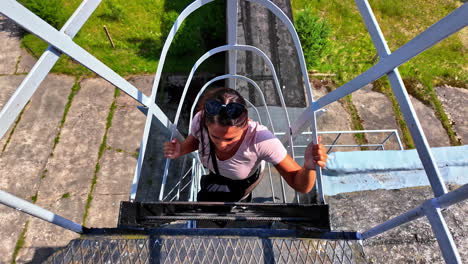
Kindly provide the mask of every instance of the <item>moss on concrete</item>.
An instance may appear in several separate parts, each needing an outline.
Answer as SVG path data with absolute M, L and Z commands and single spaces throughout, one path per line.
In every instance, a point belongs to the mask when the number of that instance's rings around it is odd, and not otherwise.
M 16 259 L 20 251 L 23 247 L 25 243 L 26 237 L 26 233 L 28 229 L 29 221 L 27 221 L 21 233 L 20 234 L 16 243 L 12 257 L 11 263 L 13 264 L 16 263 Z
M 97 177 L 100 170 L 100 162 L 105 150 L 108 148 L 107 143 L 107 135 L 109 130 L 112 125 L 112 121 L 114 116 L 115 111 L 117 107 L 116 100 L 120 93 L 119 89 L 115 88 L 113 101 L 109 109 L 109 112 L 106 121 L 106 127 L 101 144 L 99 148 L 97 161 L 95 167 L 93 178 L 91 182 L 90 191 L 89 191 L 86 203 L 85 210 L 83 217 L 82 224 L 86 226 L 86 221 L 89 213 L 89 209 L 91 205 L 93 198 L 93 194 L 97 181 Z

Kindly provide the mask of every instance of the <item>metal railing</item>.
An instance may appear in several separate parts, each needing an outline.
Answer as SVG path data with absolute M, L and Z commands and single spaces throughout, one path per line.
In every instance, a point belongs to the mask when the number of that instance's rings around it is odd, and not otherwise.
M 272 71 L 275 83 L 283 108 L 285 105 L 274 67 L 268 57 L 258 48 L 237 44 L 237 34 L 236 27 L 239 1 L 248 1 L 263 5 L 285 24 L 292 37 L 296 49 L 305 87 L 310 105 L 292 125 L 286 112 L 286 116 L 290 132 L 284 135 L 281 142 L 288 143 L 294 156 L 292 138 L 310 126 L 313 141 L 317 142 L 316 112 L 325 106 L 359 89 L 383 76 L 387 75 L 413 139 L 434 193 L 435 197 L 422 205 L 402 215 L 362 233 L 362 239 L 367 239 L 424 215 L 427 216 L 439 243 L 444 259 L 449 263 L 461 263 L 460 257 L 440 210 L 440 209 L 468 198 L 468 189 L 467 184 L 454 192 L 448 193 L 399 73 L 397 67 L 461 29 L 467 25 L 468 3 L 464 4 L 395 51 L 391 53 L 367 0 L 355 0 L 380 57 L 379 62 L 357 77 L 335 90 L 315 101 L 313 99 L 302 49 L 298 36 L 291 21 L 275 4 L 267 0 L 227 0 L 228 36 L 228 45 L 211 50 L 199 59 L 192 69 L 187 85 L 199 65 L 208 57 L 218 52 L 228 52 L 228 64 L 231 77 L 237 75 L 236 60 L 238 50 L 253 52 L 263 57 Z M 73 38 L 101 1 L 97 0 L 84 0 L 60 31 L 55 29 L 14 0 L 2 0 L 0 12 L 48 43 L 49 47 L 41 57 L 4 107 L 0 113 L 0 138 L 4 135 L 55 63 L 61 54 L 66 54 L 117 87 L 148 108 L 146 123 L 132 186 L 130 199 L 134 200 L 153 117 L 155 117 L 172 132 L 172 137 L 183 138 L 177 129 L 177 125 L 183 99 L 181 101 L 173 124 L 155 102 L 163 66 L 172 41 L 181 24 L 192 12 L 215 0 L 196 0 L 185 9 L 181 13 L 171 29 L 162 50 L 151 95 L 148 97 L 104 64 L 74 42 Z M 4 204 L 76 232 L 82 232 L 83 227 L 30 203 L 2 191 L 0 195 L 0 202 Z M 197 179 L 203 174 L 197 155 L 191 154 L 194 159 L 192 168 L 181 177 L 187 177 L 191 171 L 190 195 L 189 200 L 194 202 L 198 185 Z M 324 202 L 321 175 L 321 170 L 317 166 L 317 188 L 320 201 Z M 231 78 L 230 83 L 234 88 L 236 78 Z M 179 184 L 177 194 L 184 187 Z M 181 97 L 185 97 L 187 86 Z M 167 171 L 170 164 L 166 161 Z M 160 198 L 164 198 L 162 190 Z

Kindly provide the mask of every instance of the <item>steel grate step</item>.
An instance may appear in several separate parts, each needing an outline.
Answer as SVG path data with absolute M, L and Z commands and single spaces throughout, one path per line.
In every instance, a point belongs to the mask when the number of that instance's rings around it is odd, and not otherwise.
M 180 221 L 197 220 L 197 222 L 242 222 L 247 224 L 246 227 L 250 224 L 256 224 L 260 222 L 269 224 L 278 223 L 289 225 L 300 226 L 305 228 L 326 231 L 330 231 L 329 210 L 328 205 L 306 204 L 285 204 L 263 203 L 232 203 L 210 202 L 159 202 L 151 203 L 129 202 L 121 202 L 118 227 L 143 227 L 152 228 L 176 221 Z
M 68 246 L 53 254 L 45 263 L 166 263 L 170 264 L 181 263 L 310 263 L 365 263 L 364 255 L 361 244 L 356 240 L 333 240 L 306 238 L 270 237 L 263 237 L 231 235 L 227 236 L 199 235 L 184 235 L 182 230 L 178 235 L 156 234 L 131 238 L 119 236 L 85 236 L 81 239 L 71 241 Z

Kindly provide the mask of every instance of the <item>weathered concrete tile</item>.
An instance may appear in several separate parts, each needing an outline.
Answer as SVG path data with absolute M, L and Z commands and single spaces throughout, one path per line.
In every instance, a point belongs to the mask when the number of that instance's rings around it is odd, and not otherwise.
M 395 120 L 395 115 L 393 111 L 392 104 L 388 98 L 383 94 L 373 91 L 366 87 L 357 91 L 352 94 L 352 100 L 357 109 L 359 115 L 363 122 L 364 129 L 368 130 L 397 129 L 400 136 L 402 135 L 400 129 Z M 388 135 L 388 133 L 367 133 L 366 136 L 370 144 L 380 144 Z M 385 149 L 399 149 L 398 143 L 393 136 L 385 145 Z
M 444 110 L 449 117 L 453 123 L 454 129 L 458 136 L 461 140 L 462 144 L 468 144 L 468 118 L 467 120 L 468 112 L 468 90 L 466 89 L 447 86 L 437 87 L 435 88 L 437 95 L 439 99 L 442 103 Z
M 98 174 L 97 182 L 95 187 L 94 194 L 105 195 L 129 195 L 135 167 L 137 160 L 133 156 L 123 152 L 118 152 L 111 150 L 107 150 L 100 161 L 100 170 Z
M 24 112 L 6 149 L 2 154 L 0 158 L 0 185 L 1 189 L 31 202 L 31 197 L 35 195 L 39 185 L 41 173 L 45 166 L 49 157 L 57 130 L 70 89 L 74 82 L 73 78 L 62 76 L 50 75 L 38 89 L 31 99 Z M 6 220 L 1 223 L 14 223 L 18 226 L 14 229 L 10 224 L 1 226 L 0 231 L 0 237 L 9 237 L 1 243 L 4 248 L 10 249 L 14 248 L 17 239 L 24 225 L 26 214 L 11 214 L 10 209 L 0 210 L 0 218 Z M 25 77 L 23 76 L 11 76 L 14 77 Z M 11 251 L 9 257 L 13 251 Z
M 93 200 L 89 209 L 88 219 L 86 223 L 87 227 L 99 228 L 110 227 L 117 227 L 120 206 L 120 202 L 128 200 L 129 195 L 127 194 L 124 195 L 120 194 L 99 194 L 95 193 L 93 196 Z
M 326 197 L 330 207 L 330 217 L 333 228 L 337 230 L 364 231 L 376 226 L 419 205 L 427 199 L 433 198 L 431 187 L 419 187 L 394 190 L 379 190 L 342 194 Z M 443 263 L 443 259 L 429 223 L 425 218 L 422 218 L 365 241 L 364 250 L 368 259 L 378 263 L 391 256 L 395 263 Z M 466 235 L 468 231 L 468 223 L 464 220 L 467 216 L 468 203 L 460 203 L 451 207 L 443 212 L 447 224 L 459 249 L 462 259 L 468 256 L 466 249 Z M 413 252 L 416 254 L 407 254 Z
M 37 204 L 76 222 L 81 223 L 90 186 L 93 176 L 99 148 L 105 131 L 106 120 L 111 102 L 113 101 L 114 87 L 102 79 L 88 79 L 81 82 L 81 88 L 74 98 L 65 123 L 62 129 L 60 138 L 53 155 L 46 164 L 47 176 L 42 181 L 39 191 Z M 70 239 L 77 238 L 77 235 L 46 223 L 39 222 L 35 220 L 30 223 L 24 250 L 21 251 L 20 260 L 25 261 L 32 259 L 35 251 L 41 247 L 53 247 L 66 245 Z M 64 198 L 65 193 L 70 197 Z
M 0 61 L 3 63 L 0 63 L 0 74 L 15 74 L 18 61 L 21 54 L 19 31 L 17 27 L 14 22 L 5 17 L 1 16 L 0 17 Z
M 34 57 L 25 50 L 23 49 L 21 49 L 21 54 L 19 60 L 19 62 L 17 68 L 16 73 L 26 73 L 30 72 L 30 71 L 37 61 Z
M 140 105 L 139 103 L 125 93 L 121 92 L 116 101 L 117 107 L 115 111 L 112 123 L 112 126 L 109 130 L 107 144 L 114 149 L 123 150 L 129 153 L 138 153 L 141 141 L 146 120 L 146 116 L 139 110 L 135 107 Z M 133 76 L 127 80 L 149 97 L 150 95 L 154 77 L 149 75 L 145 75 L 141 76 Z
M 60 135 L 60 140 L 54 151 L 54 156 L 50 158 L 46 167 L 47 171 L 47 176 L 43 181 L 43 185 L 48 187 L 40 190 L 40 196 L 45 196 L 54 195 L 57 193 L 64 193 L 76 189 L 88 189 L 94 174 L 95 166 L 99 149 L 105 130 L 107 116 L 113 99 L 114 87 L 107 82 L 101 79 L 87 79 L 80 82 L 81 88 L 75 96 Z
M 0 236 L 2 239 L 0 250 L 0 263 L 10 263 L 12 259 L 13 254 L 16 243 L 23 229 L 28 218 L 27 215 L 9 207 L 3 206 L 5 205 L 0 205 L 0 221 L 2 224 L 0 230 Z
M 57 248 L 65 246 L 69 243 L 70 240 L 78 238 L 79 234 L 73 232 L 42 220 L 34 218 L 30 221 L 26 235 L 25 244 L 17 258 L 17 263 L 23 263 L 35 261 L 38 263 L 44 261 L 52 251 L 48 250 L 44 251 L 43 249 L 52 248 Z M 85 193 L 77 194 L 73 193 L 67 198 L 62 198 L 38 197 L 41 201 L 38 205 L 42 206 L 56 214 L 71 220 L 77 223 L 81 223 L 87 196 Z
M 146 120 L 146 116 L 138 110 L 135 106 L 127 105 L 121 106 L 119 104 L 115 110 L 112 125 L 108 132 L 108 138 L 107 145 L 115 149 L 119 150 L 123 150 L 129 153 L 138 153 L 143 134 L 145 124 Z M 128 95 L 123 95 L 121 94 L 118 98 L 124 97 L 122 96 L 128 97 Z
M 151 94 L 152 89 L 154 81 L 154 75 L 139 75 L 137 76 L 133 76 L 127 79 L 131 84 L 132 84 L 144 94 L 149 97 Z M 119 97 L 117 101 L 118 105 L 140 105 L 139 103 L 129 96 L 125 97 Z
M 0 108 L 1 110 L 8 101 L 26 76 L 27 75 L 13 75 L 9 76 L 0 76 Z
M 20 75 L 13 75 L 9 76 L 0 76 L 0 109 L 2 109 L 13 94 L 22 81 L 26 76 Z M 13 126 L 14 126 L 14 122 L 10 127 L 8 131 L 6 133 L 0 140 L 0 155 L 6 143 L 11 131 Z
M 46 160 L 53 142 L 53 140 L 56 135 L 70 91 L 75 82 L 73 77 L 60 75 L 50 74 L 43 82 L 33 95 L 29 103 L 24 111 L 20 121 L 17 126 L 5 153 L 13 152 L 19 157 L 35 160 Z
M 325 107 L 327 111 L 322 115 L 317 118 L 318 131 L 348 131 L 352 130 L 351 125 L 351 118 L 340 102 L 337 101 Z M 356 144 L 355 140 L 352 134 L 342 134 L 336 142 L 335 144 L 350 145 Z M 322 134 L 322 144 L 327 145 L 331 145 L 335 139 L 339 134 Z M 327 94 L 327 90 L 323 87 L 313 90 L 314 100 L 316 100 L 321 97 Z M 340 151 L 353 151 L 360 150 L 360 148 L 352 147 L 334 147 L 331 152 Z
M 431 147 L 435 147 L 450 146 L 450 141 L 448 136 L 439 119 L 435 115 L 433 110 L 429 107 L 425 105 L 414 97 L 410 96 L 412 103 L 424 132 L 425 135 L 428 142 Z

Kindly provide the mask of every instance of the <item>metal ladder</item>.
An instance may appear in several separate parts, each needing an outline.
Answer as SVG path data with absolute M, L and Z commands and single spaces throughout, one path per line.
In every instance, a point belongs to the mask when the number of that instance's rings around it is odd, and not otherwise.
M 184 9 L 174 24 L 163 47 L 151 95 L 147 96 L 75 43 L 73 38 L 99 4 L 101 0 L 84 0 L 60 31 L 56 30 L 14 0 L 3 0 L 0 11 L 21 26 L 49 43 L 49 47 L 1 111 L 0 116 L 0 137 L 3 137 L 34 92 L 56 62 L 61 54 L 66 54 L 105 79 L 146 107 L 147 118 L 129 202 L 123 204 L 135 212 L 135 218 L 125 222 L 118 229 L 89 229 L 1 190 L 0 202 L 6 205 L 84 235 L 82 239 L 72 241 L 70 246 L 51 257 L 51 262 L 72 262 L 76 260 L 110 261 L 117 257 L 132 259 L 141 257 L 148 261 L 162 259 L 166 262 L 176 260 L 180 262 L 197 260 L 209 262 L 233 262 L 242 260 L 246 263 L 275 260 L 287 262 L 294 260 L 347 263 L 358 261 L 360 254 L 347 254 L 355 251 L 350 245 L 372 237 L 415 219 L 426 216 L 437 238 L 446 263 L 461 263 L 460 257 L 440 210 L 468 198 L 468 185 L 464 186 L 455 191 L 448 193 L 398 71 L 397 67 L 466 26 L 467 22 L 468 4 L 464 4 L 394 52 L 390 51 L 369 4 L 366 0 L 355 0 L 380 57 L 378 63 L 349 82 L 317 100 L 313 100 L 301 45 L 293 25 L 286 15 L 273 3 L 267 0 L 227 0 L 227 12 L 228 44 L 207 52 L 197 61 L 190 72 L 174 121 L 169 120 L 160 107 L 155 103 L 163 67 L 167 53 L 179 26 L 192 12 L 215 0 L 197 0 Z M 245 76 L 238 75 L 236 69 L 236 54 L 240 51 L 251 52 L 263 58 L 273 74 L 276 91 L 281 96 L 282 90 L 273 64 L 263 51 L 253 46 L 237 44 L 236 28 L 238 1 L 247 1 L 264 6 L 285 24 L 292 37 L 297 53 L 309 105 L 294 122 L 290 122 L 284 99 L 280 96 L 281 103 L 288 126 L 281 140 L 289 149 L 291 155 L 295 157 L 293 138 L 309 127 L 315 143 L 318 135 L 316 123 L 318 110 L 387 74 L 415 143 L 435 196 L 418 207 L 364 232 L 340 232 L 327 230 L 326 225 L 307 228 L 303 222 L 309 222 L 308 215 L 293 215 L 300 221 L 296 228 L 291 228 L 291 219 L 274 219 L 286 223 L 288 228 L 208 229 L 196 228 L 190 221 L 188 228 L 144 228 L 145 223 L 162 221 L 153 217 L 158 215 L 152 211 L 172 207 L 173 212 L 178 212 L 176 207 L 192 206 L 193 214 L 185 219 L 194 219 L 202 204 L 196 204 L 197 180 L 203 171 L 195 154 L 189 156 L 193 159 L 190 174 L 188 204 L 166 203 L 165 189 L 170 163 L 168 159 L 162 180 L 159 203 L 139 204 L 134 201 L 153 118 L 157 119 L 171 131 L 172 137 L 183 138 L 177 129 L 182 105 L 192 78 L 199 65 L 214 54 L 227 51 L 229 71 L 216 79 L 229 79 L 232 87 L 236 87 L 234 80 L 241 79 L 257 87 L 254 81 Z M 317 189 L 319 206 L 325 206 L 321 170 L 317 168 Z M 255 204 L 231 204 L 230 206 L 257 208 Z M 180 183 L 176 188 L 176 198 L 180 196 L 183 187 Z M 126 235 L 140 235 L 140 238 L 125 239 Z M 218 252 L 225 254 L 219 260 Z M 278 204 L 272 207 L 279 208 L 284 205 Z M 152 213 L 145 216 L 145 210 Z

